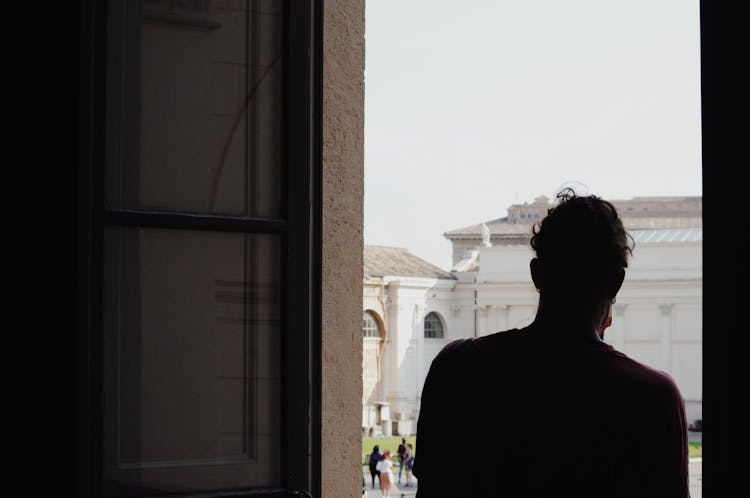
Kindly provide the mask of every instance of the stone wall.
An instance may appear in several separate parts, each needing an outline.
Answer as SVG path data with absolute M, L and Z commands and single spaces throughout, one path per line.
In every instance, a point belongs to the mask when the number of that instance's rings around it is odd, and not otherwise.
M 323 129 L 323 232 L 322 251 L 323 267 L 322 318 L 323 322 L 322 413 L 322 492 L 323 498 L 361 497 L 361 439 L 360 432 L 362 385 L 362 321 L 364 141 L 364 2 L 360 0 L 327 0 L 324 5 Z

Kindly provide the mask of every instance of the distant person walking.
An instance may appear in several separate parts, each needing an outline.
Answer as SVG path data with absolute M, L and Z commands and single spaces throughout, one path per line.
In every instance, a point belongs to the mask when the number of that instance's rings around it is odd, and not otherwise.
M 375 445 L 372 452 L 369 457 L 368 464 L 369 470 L 371 474 L 372 482 L 372 487 L 374 490 L 374 484 L 376 475 L 378 477 L 379 485 L 383 486 L 380 481 L 380 473 L 378 469 L 377 470 L 377 465 L 380 461 L 382 456 L 379 450 L 380 450 L 379 445 Z
M 537 313 L 531 325 L 474 338 L 456 340 L 445 346 L 432 362 L 423 388 L 417 430 L 421 450 L 414 463 L 414 474 L 419 480 L 417 498 L 493 497 L 660 498 L 689 498 L 687 429 L 683 399 L 672 377 L 630 358 L 603 341 L 605 330 L 612 324 L 612 307 L 624 280 L 633 245 L 613 204 L 593 195 L 579 197 L 569 188 L 557 195 L 559 202 L 532 230 L 530 245 L 537 255 L 530 261 L 531 278 L 539 294 Z M 471 455 L 471 476 L 446 470 L 445 431 L 458 420 L 469 420 L 478 438 L 468 442 L 462 453 Z M 563 458 L 551 458 L 551 453 L 562 432 L 572 438 Z
M 404 462 L 406 478 L 406 487 L 410 487 L 412 484 L 412 468 L 414 463 L 414 459 L 413 448 L 411 443 L 406 443 L 406 449 L 404 455 Z
M 386 450 L 382 455 L 380 460 L 377 465 L 377 469 L 380 473 L 381 494 L 383 498 L 388 498 L 391 493 L 398 493 L 399 491 L 394 482 L 394 476 L 392 472 L 392 468 L 393 464 L 390 459 L 390 452 Z
M 399 465 L 398 476 L 398 482 L 400 485 L 401 481 L 402 472 L 404 465 L 404 457 L 406 449 L 406 439 L 403 437 L 397 449 L 398 461 Z

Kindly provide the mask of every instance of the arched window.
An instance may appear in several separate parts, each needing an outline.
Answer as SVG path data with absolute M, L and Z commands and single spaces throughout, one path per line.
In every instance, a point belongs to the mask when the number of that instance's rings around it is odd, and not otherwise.
M 370 337 L 381 338 L 381 333 L 380 328 L 378 322 L 373 313 L 369 311 L 365 311 L 363 314 L 363 337 Z
M 424 338 L 444 338 L 444 331 L 442 322 L 438 315 L 433 312 L 428 313 L 424 320 Z

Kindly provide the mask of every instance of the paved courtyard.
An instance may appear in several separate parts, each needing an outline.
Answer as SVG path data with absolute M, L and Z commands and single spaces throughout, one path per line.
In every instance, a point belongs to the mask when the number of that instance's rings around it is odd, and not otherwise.
M 702 458 L 690 459 L 689 469 L 690 473 L 690 488 L 691 498 L 702 498 Z M 369 472 L 365 469 L 366 492 L 364 496 L 367 498 L 381 498 L 381 492 L 376 478 L 374 490 L 371 487 L 371 480 Z M 414 478 L 412 487 L 406 487 L 404 478 L 402 474 L 402 483 L 399 487 L 401 494 L 391 494 L 389 498 L 410 497 L 415 495 L 418 483 Z M 467 498 L 474 498 L 472 497 L 464 497 Z

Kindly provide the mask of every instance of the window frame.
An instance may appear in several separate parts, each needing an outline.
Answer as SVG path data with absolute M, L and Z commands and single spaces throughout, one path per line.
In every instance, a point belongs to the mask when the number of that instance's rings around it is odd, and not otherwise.
M 102 495 L 103 381 L 103 284 L 103 239 L 105 226 L 142 227 L 276 234 L 282 238 L 282 443 L 284 447 L 282 469 L 282 487 L 240 490 L 212 490 L 208 495 L 242 497 L 321 496 L 321 343 L 321 284 L 322 86 L 322 1 L 287 0 L 285 22 L 285 75 L 283 120 L 285 133 L 283 151 L 286 168 L 283 176 L 286 218 L 251 216 L 236 216 L 141 209 L 105 209 L 104 197 L 105 143 L 107 121 L 108 9 L 114 2 L 84 0 L 80 5 L 78 48 L 76 194 L 76 253 L 75 400 L 76 496 L 94 497 Z
M 380 323 L 376 316 L 374 312 L 370 310 L 363 310 L 363 339 L 376 339 L 380 340 L 383 339 L 383 333 L 381 329 Z M 369 335 L 365 334 L 365 330 L 369 330 L 364 327 L 364 322 L 368 317 L 374 325 L 374 330 L 376 331 L 376 335 Z
M 440 340 L 445 339 L 445 325 L 442 318 L 438 313 L 434 311 L 429 311 L 425 316 L 423 320 L 423 335 L 424 339 L 429 339 Z M 432 317 L 436 320 L 440 327 L 440 331 L 441 335 L 437 336 L 427 335 L 427 320 Z

